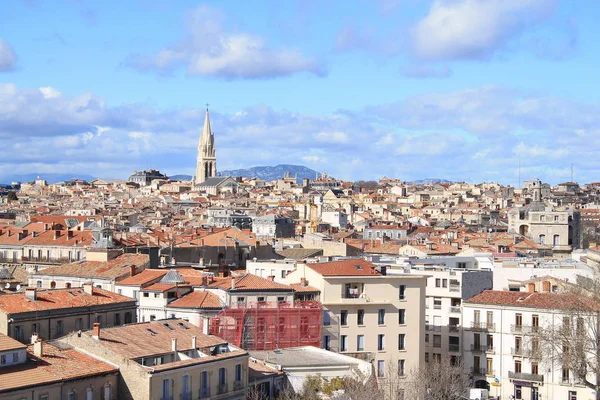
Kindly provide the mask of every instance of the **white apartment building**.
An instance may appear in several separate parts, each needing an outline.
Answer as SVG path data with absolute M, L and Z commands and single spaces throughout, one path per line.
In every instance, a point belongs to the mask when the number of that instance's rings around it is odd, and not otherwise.
M 326 349 L 373 362 L 376 374 L 380 379 L 395 373 L 403 376 L 412 368 L 417 367 L 424 362 L 425 294 L 426 277 L 417 274 L 397 275 L 387 275 L 385 266 L 375 269 L 375 265 L 362 259 L 347 259 L 338 261 L 319 263 L 298 264 L 296 270 L 288 274 L 288 281 L 295 282 L 304 280 L 307 284 L 319 290 L 323 307 L 322 347 Z
M 456 361 L 463 356 L 462 351 L 463 336 L 462 305 L 464 301 L 486 290 L 492 289 L 493 275 L 492 271 L 453 269 L 446 268 L 442 266 L 421 267 L 401 270 L 387 269 L 388 275 L 417 274 L 427 276 L 425 315 L 425 362 L 432 360 L 439 360 L 443 357 L 450 357 Z
M 568 294 L 533 292 L 489 291 L 482 293 L 464 302 L 462 316 L 465 328 L 464 335 L 464 364 L 472 375 L 473 386 L 490 389 L 490 395 L 503 399 L 544 400 L 578 400 L 596 398 L 591 390 L 576 379 L 572 371 L 563 367 L 562 363 L 545 356 L 541 350 L 539 331 L 546 327 L 566 323 L 571 327 L 573 323 L 570 317 L 564 322 L 565 309 L 574 304 L 574 297 Z M 588 380 L 595 381 L 595 377 L 588 376 Z

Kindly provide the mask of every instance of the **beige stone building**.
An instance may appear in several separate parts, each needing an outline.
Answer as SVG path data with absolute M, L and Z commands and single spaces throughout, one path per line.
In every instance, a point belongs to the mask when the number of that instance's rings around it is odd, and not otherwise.
M 296 270 L 287 275 L 289 282 L 303 281 L 319 290 L 323 309 L 323 321 L 322 348 L 353 356 L 373 362 L 377 376 L 381 378 L 395 374 L 405 375 L 411 368 L 417 367 L 424 362 L 425 295 L 426 277 L 415 274 L 407 276 L 387 276 L 385 267 L 375 268 L 374 264 L 361 259 L 349 259 L 340 261 L 310 264 L 299 264 Z
M 99 322 L 106 326 L 115 326 L 135 322 L 136 316 L 136 303 L 134 299 L 101 289 L 93 288 L 91 284 L 84 284 L 82 288 L 47 290 L 39 290 L 35 288 L 27 288 L 25 293 L 8 294 L 0 296 L 0 333 L 7 335 L 23 343 L 27 342 L 34 333 L 46 340 L 58 338 L 70 332 L 88 329 L 92 327 L 94 322 Z
M 184 320 L 170 319 L 103 329 L 97 324 L 93 330 L 80 334 L 74 333 L 62 338 L 60 342 L 92 355 L 96 358 L 118 366 L 121 377 L 117 399 L 124 400 L 133 399 L 172 400 L 176 398 L 181 400 L 204 399 L 244 399 L 248 381 L 248 353 L 215 336 L 204 335 L 201 330 Z

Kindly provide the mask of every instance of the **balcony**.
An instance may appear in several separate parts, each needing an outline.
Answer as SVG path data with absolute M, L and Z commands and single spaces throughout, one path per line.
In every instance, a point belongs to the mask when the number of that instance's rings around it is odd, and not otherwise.
M 228 392 L 228 386 L 225 382 L 225 384 L 219 384 L 218 387 L 218 394 L 224 394 Z
M 243 383 L 242 381 L 235 381 L 233 385 L 233 390 L 235 391 L 242 390 L 244 388 Z
M 199 398 L 201 399 L 210 397 L 210 388 L 208 387 L 203 388 L 199 389 Z
M 473 344 L 470 346 L 470 350 L 473 352 L 480 352 L 482 353 L 487 351 L 487 346 L 483 345 L 477 345 Z
M 472 367 L 470 370 L 471 374 L 477 376 L 485 376 L 487 372 L 485 368 L 478 368 Z
M 493 370 L 488 369 L 486 372 L 486 376 L 493 377 L 495 376 L 495 371 Z
M 524 356 L 527 354 L 526 350 L 522 347 L 519 347 L 515 348 L 511 348 L 511 355 L 516 356 Z
M 482 331 L 495 331 L 495 324 L 493 323 L 479 322 L 472 322 L 471 325 L 471 330 Z
M 160 400 L 173 400 L 173 396 L 164 396 L 160 398 L 162 399 Z
M 460 313 L 461 311 L 461 307 L 459 306 L 451 306 L 449 311 L 451 312 L 449 313 Z
M 426 331 L 433 332 L 441 332 L 441 326 L 436 325 L 426 324 Z
M 513 324 L 512 326 L 511 324 L 511 333 L 520 334 L 525 334 L 538 333 L 540 328 L 537 326 L 521 325 L 517 325 Z
M 184 392 L 180 394 L 180 400 L 192 400 L 192 395 L 191 391 L 187 392 Z
M 543 375 L 526 373 L 509 371 L 509 379 L 524 381 L 543 383 L 544 379 Z
M 434 304 L 433 308 L 436 309 L 441 310 L 442 307 L 440 303 L 439 305 Z
M 448 328 L 449 332 L 459 332 L 460 328 L 460 326 L 456 325 L 449 325 Z
M 449 344 L 449 352 L 460 352 L 460 345 L 458 344 Z
M 449 291 L 452 292 L 460 292 L 460 285 L 450 285 L 449 287 Z
M 494 354 L 495 352 L 495 350 L 493 346 L 487 346 L 486 350 L 484 351 L 489 354 Z

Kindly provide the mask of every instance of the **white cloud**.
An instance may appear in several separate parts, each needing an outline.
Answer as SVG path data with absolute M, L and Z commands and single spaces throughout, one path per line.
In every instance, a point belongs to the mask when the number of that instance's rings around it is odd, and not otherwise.
M 152 56 L 131 55 L 125 62 L 128 66 L 141 71 L 157 70 L 163 73 L 171 72 L 181 66 L 187 66 L 187 74 L 215 76 L 227 79 L 266 78 L 285 76 L 304 71 L 320 76 L 325 75 L 325 68 L 313 58 L 303 55 L 299 50 L 283 48 L 276 49 L 270 48 L 262 37 L 249 33 L 228 33 L 223 25 L 224 16 L 219 11 L 207 6 L 199 6 L 190 13 L 188 26 L 189 32 L 188 38 L 158 52 Z
M 16 54 L 12 47 L 4 40 L 0 38 L 0 72 L 5 71 L 10 71 L 15 69 L 18 59 Z
M 43 95 L 45 99 L 54 98 L 61 96 L 61 92 L 49 86 L 46 87 L 40 87 L 39 89 L 40 91 Z
M 324 159 L 318 156 L 312 155 L 302 156 L 302 160 L 309 163 L 321 163 L 325 161 Z
M 424 59 L 437 60 L 470 59 L 485 59 L 490 57 L 499 49 L 503 48 L 512 39 L 519 36 L 522 31 L 550 14 L 553 10 L 556 0 L 435 0 L 426 16 L 416 24 L 413 31 L 414 47 L 417 56 Z
M 146 132 L 130 132 L 128 135 L 130 138 L 135 140 L 142 139 L 147 139 L 150 137 L 150 133 Z
M 338 131 L 334 132 L 319 132 L 314 135 L 314 139 L 320 142 L 327 143 L 347 143 L 349 139 L 348 135 L 343 132 Z

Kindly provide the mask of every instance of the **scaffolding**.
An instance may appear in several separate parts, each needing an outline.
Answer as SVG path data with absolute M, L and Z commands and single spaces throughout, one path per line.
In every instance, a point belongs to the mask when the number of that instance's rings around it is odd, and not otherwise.
M 321 347 L 322 304 L 314 301 L 298 302 L 290 303 L 270 303 L 264 302 L 247 304 L 241 303 L 226 308 L 210 321 L 210 333 L 246 350 L 273 350 L 277 348 L 282 348 L 302 346 L 309 346 Z

